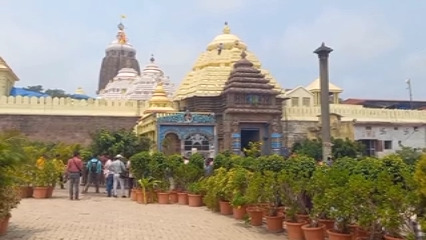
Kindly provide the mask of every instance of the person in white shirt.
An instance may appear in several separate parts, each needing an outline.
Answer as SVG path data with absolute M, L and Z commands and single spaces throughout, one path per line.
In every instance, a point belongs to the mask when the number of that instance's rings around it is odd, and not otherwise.
M 122 160 L 123 158 L 124 157 L 119 154 L 115 156 L 113 161 L 109 169 L 113 174 L 113 196 L 117 198 L 117 188 L 119 183 L 121 191 L 121 195 L 124 199 L 126 197 L 125 193 L 124 178 L 120 177 L 121 173 L 125 172 L 126 168 Z
M 107 196 L 110 197 L 112 196 L 113 182 L 114 182 L 113 177 L 113 172 L 108 169 L 110 169 L 112 164 L 112 160 L 110 159 L 108 155 L 106 155 L 107 161 L 105 162 L 104 169 L 104 174 L 106 181 L 106 188 Z

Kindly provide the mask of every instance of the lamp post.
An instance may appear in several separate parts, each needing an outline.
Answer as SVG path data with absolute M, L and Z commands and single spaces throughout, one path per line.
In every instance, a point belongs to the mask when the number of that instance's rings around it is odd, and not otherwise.
M 321 91 L 320 97 L 321 105 L 320 103 L 321 109 L 321 126 L 322 148 L 322 154 L 323 162 L 327 162 L 329 156 L 331 158 L 332 149 L 330 129 L 330 120 L 329 97 L 329 84 L 328 63 L 328 59 L 329 55 L 333 50 L 323 43 L 320 47 L 314 51 L 318 56 L 319 60 L 320 80 L 320 93 Z
M 413 109 L 413 105 L 412 92 L 411 79 L 408 79 L 404 82 L 406 82 L 408 86 L 407 88 L 409 92 L 409 99 L 410 109 Z

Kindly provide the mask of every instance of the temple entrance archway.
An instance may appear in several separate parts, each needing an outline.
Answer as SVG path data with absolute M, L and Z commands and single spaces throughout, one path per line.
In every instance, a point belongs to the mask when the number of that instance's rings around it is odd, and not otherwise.
M 260 133 L 259 129 L 255 128 L 250 128 L 252 129 L 241 129 L 241 150 L 242 152 L 244 148 L 248 148 L 250 142 L 259 142 L 260 140 Z
M 181 154 L 181 145 L 180 140 L 177 134 L 173 133 L 168 133 L 162 142 L 162 150 L 165 155 Z

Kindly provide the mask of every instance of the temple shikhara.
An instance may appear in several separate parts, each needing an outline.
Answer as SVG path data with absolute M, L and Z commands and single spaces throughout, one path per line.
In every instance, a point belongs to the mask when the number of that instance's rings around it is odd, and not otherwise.
M 241 155 L 250 142 L 261 142 L 262 154 L 284 154 L 294 143 L 302 140 L 319 138 L 321 130 L 320 117 L 321 89 L 319 77 L 313 75 L 311 84 L 287 89 L 280 85 L 285 83 L 274 78 L 250 49 L 249 45 L 232 32 L 228 22 L 206 46 L 182 79 L 171 79 L 166 75 L 167 69 L 161 69 L 161 58 L 150 53 L 138 54 L 146 56 L 141 69 L 136 56 L 136 49 L 130 44 L 124 24 L 120 22 L 116 37 L 107 47 L 101 64 L 96 97 L 80 100 L 76 98 L 53 98 L 41 95 L 21 95 L 15 85 L 19 78 L 0 56 L 0 115 L 0 129 L 16 128 L 36 139 L 48 138 L 59 141 L 87 143 L 87 136 L 96 129 L 107 128 L 111 129 L 126 128 L 151 139 L 153 143 L 152 151 L 161 151 L 167 154 L 180 154 L 188 156 L 196 151 L 212 158 L 219 152 L 228 150 Z M 360 141 L 365 144 L 367 154 L 379 156 L 394 152 L 404 146 L 426 148 L 426 102 L 411 102 L 412 109 L 406 109 L 407 101 L 396 101 L 357 99 L 341 100 L 342 89 L 329 82 L 330 124 L 332 137 Z M 77 89 L 76 96 L 85 95 L 83 89 Z M 30 126 L 22 122 L 34 121 Z M 44 131 L 48 126 L 52 131 Z

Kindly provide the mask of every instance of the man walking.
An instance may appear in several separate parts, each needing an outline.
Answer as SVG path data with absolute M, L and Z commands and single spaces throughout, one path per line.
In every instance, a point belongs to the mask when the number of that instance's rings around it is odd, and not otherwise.
M 117 197 L 117 185 L 120 185 L 121 192 L 121 196 L 124 198 L 126 197 L 125 193 L 124 178 L 121 176 L 120 175 L 125 172 L 126 172 L 126 168 L 122 160 L 123 158 L 124 157 L 119 154 L 118 155 L 114 157 L 114 161 L 112 163 L 110 168 L 114 174 L 113 177 L 113 196 L 116 197 Z
M 88 173 L 88 176 L 86 184 L 84 189 L 82 193 L 87 193 L 90 184 L 94 184 L 96 189 L 96 193 L 99 193 L 99 181 L 102 170 L 102 165 L 100 161 L 101 160 L 98 160 L 96 156 L 93 156 L 91 160 L 87 162 L 86 169 Z
M 79 189 L 80 179 L 82 172 L 83 166 L 82 161 L 80 158 L 80 153 L 76 151 L 73 155 L 73 158 L 70 158 L 67 163 L 67 170 L 69 181 L 69 194 L 70 200 L 79 200 Z

